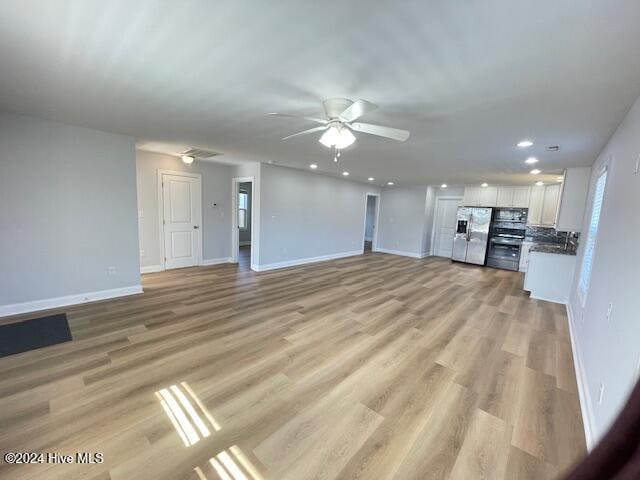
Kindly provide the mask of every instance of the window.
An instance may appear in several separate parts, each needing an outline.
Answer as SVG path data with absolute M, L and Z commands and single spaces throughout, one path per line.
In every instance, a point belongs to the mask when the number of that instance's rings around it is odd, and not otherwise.
M 248 196 L 248 194 L 246 191 L 240 191 L 238 199 L 238 228 L 245 230 L 248 228 L 247 221 Z
M 607 173 L 606 168 L 598 178 L 595 191 L 591 213 L 591 218 L 588 227 L 586 242 L 583 256 L 580 276 L 578 290 L 581 300 L 584 306 L 589 286 L 597 235 L 598 227 L 602 206 L 605 188 Z

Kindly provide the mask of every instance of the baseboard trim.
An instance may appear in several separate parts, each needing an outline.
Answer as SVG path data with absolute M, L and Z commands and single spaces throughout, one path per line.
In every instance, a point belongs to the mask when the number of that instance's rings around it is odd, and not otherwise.
M 140 272 L 141 274 L 152 273 L 163 271 L 163 269 L 161 265 L 152 265 L 150 266 L 141 266 L 140 268 Z
M 232 259 L 231 257 L 220 257 L 222 258 L 208 259 L 203 260 L 201 266 L 208 266 L 221 264 L 225 263 L 229 263 L 233 260 Z
M 381 248 L 379 247 L 375 250 L 378 252 L 414 258 L 425 258 L 431 255 L 429 252 L 418 253 L 391 249 Z
M 342 252 L 334 254 L 298 259 L 293 260 L 261 265 L 252 265 L 252 269 L 259 272 L 302 265 L 307 264 L 331 260 L 361 255 L 365 252 L 362 250 L 353 250 L 355 251 Z
M 593 404 L 589 390 L 583 362 L 577 344 L 576 328 L 575 319 L 570 303 L 566 305 L 568 319 L 571 344 L 578 390 L 586 443 L 588 451 L 591 451 L 595 445 L 597 440 L 596 436 L 595 421 L 593 410 Z
M 557 299 L 553 299 L 535 295 L 530 293 L 530 298 L 532 299 L 546 301 L 551 303 L 555 303 L 564 305 L 568 305 L 568 304 L 567 300 Z M 526 292 L 530 290 L 527 290 L 523 288 Z
M 133 286 L 97 291 L 60 297 L 46 299 L 0 306 L 0 317 L 22 314 L 43 310 L 47 310 L 67 306 L 115 298 L 143 293 L 142 285 L 135 285 Z

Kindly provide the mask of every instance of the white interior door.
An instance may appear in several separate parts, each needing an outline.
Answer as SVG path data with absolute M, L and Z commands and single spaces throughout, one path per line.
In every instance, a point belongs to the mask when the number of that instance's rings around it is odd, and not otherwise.
M 462 199 L 441 199 L 438 200 L 435 215 L 434 245 L 433 254 L 437 256 L 451 258 L 452 254 L 454 236 L 456 224 L 458 207 L 462 205 Z
M 198 178 L 187 176 L 164 174 L 162 178 L 165 264 L 166 269 L 194 266 L 200 264 L 201 254 L 201 227 L 200 223 L 201 209 L 200 182 Z

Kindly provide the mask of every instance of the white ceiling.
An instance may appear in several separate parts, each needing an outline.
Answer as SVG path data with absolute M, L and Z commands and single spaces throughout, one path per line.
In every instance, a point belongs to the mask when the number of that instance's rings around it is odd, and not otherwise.
M 282 165 L 303 167 L 316 162 L 324 172 L 337 172 L 344 166 L 355 180 L 373 176 L 380 182 L 391 180 L 401 183 L 532 182 L 523 161 L 530 152 L 540 157 L 539 167 L 550 174 L 564 167 L 591 164 L 640 91 L 640 1 L 623 0 L 311 1 L 292 0 L 266 1 L 78 0 L 5 0 L 0 3 L 0 108 L 131 135 L 143 142 L 161 142 L 209 148 L 222 153 L 226 161 L 274 161 Z M 379 109 L 361 120 L 406 129 L 413 133 L 405 144 L 357 133 L 357 143 L 344 152 L 342 167 L 333 166 L 330 151 L 317 142 L 317 135 L 281 142 L 280 137 L 315 125 L 298 120 L 266 117 L 272 111 L 320 116 L 322 100 L 329 97 L 363 98 L 379 105 Z M 525 136 L 537 142 L 529 153 L 518 151 L 514 144 Z M 544 146 L 560 144 L 560 153 L 546 153 Z

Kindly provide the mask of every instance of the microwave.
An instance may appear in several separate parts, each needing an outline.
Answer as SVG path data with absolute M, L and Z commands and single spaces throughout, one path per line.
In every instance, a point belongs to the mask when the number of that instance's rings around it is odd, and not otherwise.
M 522 223 L 526 223 L 527 219 L 528 209 L 526 208 L 496 208 L 494 211 L 494 222 L 505 222 Z

